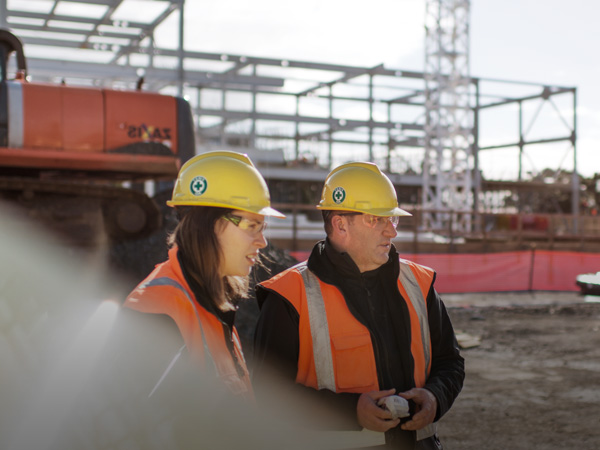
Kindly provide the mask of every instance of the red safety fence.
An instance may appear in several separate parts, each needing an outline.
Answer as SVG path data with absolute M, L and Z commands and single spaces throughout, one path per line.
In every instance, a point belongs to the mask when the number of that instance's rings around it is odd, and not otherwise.
M 537 250 L 512 252 L 473 254 L 402 254 L 403 258 L 407 259 L 432 268 L 437 272 L 436 290 L 441 293 L 489 292 L 539 290 L 544 291 L 578 291 L 579 289 L 575 283 L 576 276 L 583 273 L 594 273 L 600 271 L 600 254 L 588 253 Z M 310 252 L 296 252 L 292 254 L 299 260 L 305 260 Z

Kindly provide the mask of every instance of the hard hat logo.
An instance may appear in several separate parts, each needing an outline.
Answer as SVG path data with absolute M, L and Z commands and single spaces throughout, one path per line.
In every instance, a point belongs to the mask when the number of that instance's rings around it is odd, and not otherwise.
M 333 200 L 336 204 L 342 204 L 346 197 L 346 193 L 345 190 L 341 187 L 336 187 L 333 192 L 332 196 Z
M 190 186 L 190 190 L 193 195 L 197 196 L 201 196 L 206 191 L 208 184 L 207 180 L 202 176 L 197 176 L 192 179 Z

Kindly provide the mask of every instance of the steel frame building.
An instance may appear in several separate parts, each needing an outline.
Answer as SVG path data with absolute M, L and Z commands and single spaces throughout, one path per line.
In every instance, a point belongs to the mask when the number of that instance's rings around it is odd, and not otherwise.
M 395 184 L 423 187 L 422 206 L 457 215 L 453 219 L 464 231 L 472 226 L 468 221 L 469 211 L 481 211 L 492 208 L 496 197 L 490 192 L 500 191 L 504 197 L 519 191 L 514 183 L 532 179 L 523 171 L 528 149 L 557 143 L 565 146 L 565 163 L 555 171 L 572 171 L 572 184 L 560 188 L 572 190 L 572 214 L 578 214 L 579 178 L 577 174 L 576 131 L 576 88 L 470 77 L 458 70 L 460 76 L 452 81 L 451 72 L 443 78 L 444 66 L 436 67 L 438 79 L 432 79 L 433 65 L 422 72 L 393 69 L 382 66 L 365 67 L 186 50 L 184 43 L 185 0 L 154 1 L 150 0 L 39 0 L 30 8 L 27 0 L 12 1 L 0 0 L 0 26 L 10 29 L 24 41 L 30 77 L 38 80 L 90 86 L 105 85 L 182 94 L 189 100 L 196 117 L 197 152 L 219 147 L 234 147 L 250 151 L 261 150 L 252 158 L 273 177 L 313 179 L 316 174 L 311 170 L 300 170 L 304 165 L 325 171 L 347 160 L 369 160 L 377 163 L 388 172 Z M 487 152 L 501 152 L 509 149 L 519 172 L 503 180 L 492 181 L 479 167 Z M 155 35 L 169 17 L 179 24 L 171 31 L 178 44 L 176 49 L 158 48 Z M 132 3 L 153 6 L 157 10 L 152 18 L 142 21 L 130 13 Z M 537 122 L 545 123 L 549 112 L 560 125 L 547 128 L 535 135 L 529 133 Z M 517 130 L 510 133 L 496 133 L 497 113 Z M 459 104 L 447 102 L 449 89 L 463 89 Z M 458 111 L 463 114 L 449 126 L 447 116 Z M 440 159 L 450 149 L 451 158 Z M 427 109 L 433 102 L 438 110 Z

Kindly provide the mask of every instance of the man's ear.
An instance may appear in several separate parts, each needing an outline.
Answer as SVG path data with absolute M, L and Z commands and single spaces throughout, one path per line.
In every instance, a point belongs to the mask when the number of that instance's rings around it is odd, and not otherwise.
M 347 223 L 343 218 L 343 217 L 339 215 L 334 215 L 331 221 L 331 222 L 334 232 L 338 234 L 341 233 L 345 234 L 347 230 Z

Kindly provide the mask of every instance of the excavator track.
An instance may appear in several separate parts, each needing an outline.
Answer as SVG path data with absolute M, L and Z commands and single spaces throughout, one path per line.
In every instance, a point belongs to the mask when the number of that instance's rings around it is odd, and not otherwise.
M 86 182 L 36 179 L 20 177 L 0 176 L 0 196 L 6 201 L 13 203 L 26 212 L 29 218 L 61 234 L 71 241 L 81 244 L 94 243 L 105 236 L 112 240 L 136 239 L 146 236 L 160 228 L 162 224 L 162 216 L 157 204 L 142 191 L 113 185 Z

